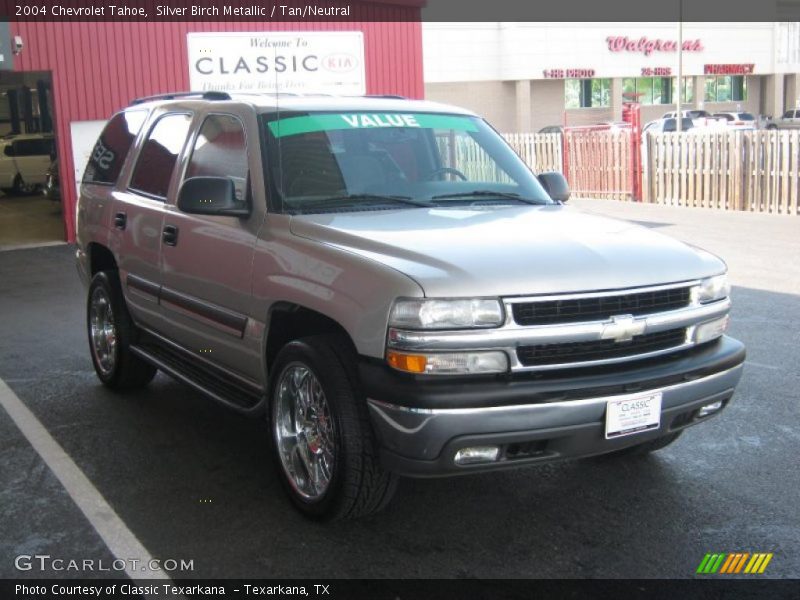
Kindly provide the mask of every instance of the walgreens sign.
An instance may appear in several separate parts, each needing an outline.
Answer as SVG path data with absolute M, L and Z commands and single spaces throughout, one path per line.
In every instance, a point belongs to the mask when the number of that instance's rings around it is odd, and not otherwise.
M 676 52 L 678 48 L 677 40 L 651 39 L 644 36 L 639 38 L 630 38 L 626 36 L 610 36 L 605 39 L 611 52 L 629 52 L 642 53 L 647 56 L 651 55 L 655 52 Z M 700 38 L 692 40 L 685 40 L 682 45 L 682 50 L 686 52 L 699 52 L 705 49 Z

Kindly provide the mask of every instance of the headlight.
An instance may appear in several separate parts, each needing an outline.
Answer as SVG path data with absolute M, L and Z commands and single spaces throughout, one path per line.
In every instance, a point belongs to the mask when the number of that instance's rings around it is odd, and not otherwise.
M 708 303 L 728 297 L 730 293 L 730 286 L 728 280 L 727 273 L 713 277 L 707 278 L 701 281 L 698 287 L 698 299 L 701 304 Z
M 392 309 L 389 320 L 389 327 L 417 329 L 455 329 L 497 327 L 503 323 L 503 309 L 499 299 L 455 299 L 451 300 L 431 299 L 401 299 L 396 301 Z

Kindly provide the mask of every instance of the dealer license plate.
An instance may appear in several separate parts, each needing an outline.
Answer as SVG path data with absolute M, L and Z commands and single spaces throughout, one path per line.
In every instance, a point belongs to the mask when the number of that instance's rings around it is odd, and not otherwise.
M 648 431 L 659 428 L 660 424 L 662 397 L 662 392 L 647 392 L 609 400 L 607 404 L 605 438 L 609 439 Z

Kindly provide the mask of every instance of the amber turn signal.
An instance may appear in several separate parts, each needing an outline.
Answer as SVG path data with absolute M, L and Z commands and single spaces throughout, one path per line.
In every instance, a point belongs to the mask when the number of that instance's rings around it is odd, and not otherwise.
M 427 361 L 426 356 L 400 353 L 390 350 L 387 354 L 387 360 L 390 366 L 399 370 L 414 373 L 424 373 L 426 369 Z

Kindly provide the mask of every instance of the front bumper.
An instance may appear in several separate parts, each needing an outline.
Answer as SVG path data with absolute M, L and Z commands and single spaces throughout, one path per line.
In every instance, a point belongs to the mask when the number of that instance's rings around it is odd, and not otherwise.
M 696 416 L 699 408 L 718 400 L 727 405 L 742 375 L 745 352 L 742 343 L 724 336 L 717 342 L 673 360 L 620 372 L 569 377 L 561 380 L 545 379 L 513 380 L 476 383 L 475 390 L 481 395 L 463 394 L 461 403 L 448 389 L 465 389 L 464 384 L 406 382 L 405 386 L 393 386 L 394 394 L 375 394 L 387 390 L 388 384 L 375 386 L 375 373 L 362 366 L 372 423 L 381 443 L 382 460 L 387 468 L 402 475 L 424 477 L 461 474 L 610 452 L 657 438 L 708 419 Z M 650 390 L 663 392 L 660 428 L 643 433 L 607 440 L 604 433 L 606 406 L 611 397 Z M 501 446 L 500 457 L 496 462 L 461 466 L 454 464 L 455 455 L 460 449 L 486 445 Z M 438 407 L 432 406 L 436 396 L 444 400 Z M 398 401 L 397 390 L 404 391 L 403 403 Z

